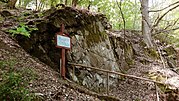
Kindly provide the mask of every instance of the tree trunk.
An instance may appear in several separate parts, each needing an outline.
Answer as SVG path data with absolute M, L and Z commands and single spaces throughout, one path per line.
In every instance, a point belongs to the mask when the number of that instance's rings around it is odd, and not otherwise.
M 142 18 L 142 32 L 144 41 L 149 49 L 149 47 L 153 47 L 153 45 L 151 35 L 150 21 L 149 18 L 148 5 L 148 1 L 150 0 L 141 0 L 141 4 Z
M 78 0 L 72 0 L 72 7 L 76 7 Z
M 69 4 L 68 3 L 68 2 L 69 1 L 65 0 L 65 5 Z
M 22 1 L 20 0 L 19 1 L 19 5 L 17 6 L 21 7 L 21 5 Z
M 92 1 L 89 1 L 88 8 L 89 11 L 92 4 Z
M 35 0 L 36 10 L 38 9 L 38 0 Z

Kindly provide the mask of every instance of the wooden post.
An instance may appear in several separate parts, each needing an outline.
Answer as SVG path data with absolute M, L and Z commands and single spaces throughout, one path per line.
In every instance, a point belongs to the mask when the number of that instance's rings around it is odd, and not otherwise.
M 61 53 L 62 59 L 61 70 L 61 74 L 64 79 L 65 79 L 65 71 L 66 73 L 65 66 L 65 49 L 62 48 L 62 52 Z
M 61 72 L 62 70 L 61 71 L 62 65 L 62 60 L 60 56 L 60 64 L 59 65 L 60 75 L 63 73 Z M 61 54 L 61 53 L 60 52 L 60 54 Z
M 63 48 L 61 48 L 61 75 L 65 80 L 65 71 L 66 73 L 65 66 L 65 49 Z M 63 35 L 64 31 L 64 24 L 61 25 L 61 30 L 60 35 Z
M 107 71 L 107 86 L 106 91 L 107 89 L 107 95 L 109 95 L 109 73 Z
M 73 64 L 73 73 L 72 76 L 74 80 L 75 77 L 75 68 Z

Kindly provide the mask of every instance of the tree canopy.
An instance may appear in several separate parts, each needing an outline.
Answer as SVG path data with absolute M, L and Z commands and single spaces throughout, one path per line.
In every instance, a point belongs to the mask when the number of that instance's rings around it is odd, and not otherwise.
M 35 10 L 43 10 L 48 9 L 52 7 L 54 7 L 58 4 L 64 4 L 67 6 L 72 6 L 81 9 L 85 9 L 89 10 L 93 12 L 99 12 L 105 14 L 111 23 L 114 29 L 120 30 L 123 29 L 138 30 L 142 30 L 142 17 L 141 10 L 142 6 L 140 0 L 8 0 L 0 0 L 3 2 L 12 2 L 8 4 L 10 8 L 14 8 L 15 1 L 16 3 L 16 7 L 22 7 L 29 8 Z M 176 0 L 161 0 L 163 1 L 155 0 L 148 0 L 148 9 L 150 25 L 150 33 L 154 34 L 158 34 L 161 33 L 166 35 L 170 37 L 170 38 L 174 38 L 173 41 L 175 41 L 179 40 L 177 37 L 178 29 L 179 11 L 178 13 L 179 2 Z M 170 32 L 170 35 L 166 34 Z

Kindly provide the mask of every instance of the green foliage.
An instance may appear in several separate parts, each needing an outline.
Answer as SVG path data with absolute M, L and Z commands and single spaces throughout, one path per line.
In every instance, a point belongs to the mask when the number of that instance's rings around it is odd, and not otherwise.
M 91 11 L 100 12 L 106 14 L 107 17 L 113 26 L 114 29 L 123 29 L 123 21 L 121 15 L 119 11 L 120 11 L 117 5 L 116 0 L 78 0 L 77 8 L 83 8 L 87 9 L 90 4 L 90 9 Z M 137 0 L 123 0 L 121 5 L 122 11 L 124 14 L 124 15 L 126 22 L 126 29 L 140 29 L 141 27 L 141 19 L 140 6 L 140 2 Z M 19 0 L 18 5 L 24 7 L 31 6 L 27 8 L 30 8 L 38 10 L 43 10 L 48 8 L 53 7 L 59 3 L 64 3 L 65 0 L 39 0 L 38 5 L 36 5 L 36 0 Z M 66 0 L 68 1 L 68 5 L 66 6 L 71 6 L 72 0 Z M 20 28 L 23 29 L 25 28 Z
M 170 32 L 171 33 L 167 35 L 168 37 L 169 42 L 170 44 L 174 44 L 178 49 L 179 47 L 179 30 L 174 30 L 176 31 Z
M 135 101 L 141 101 L 140 98 L 136 98 Z
M 36 0 L 19 0 L 18 5 L 21 7 L 28 7 L 26 6 L 34 1 Z
M 89 4 L 91 0 L 78 0 L 78 5 L 82 7 L 88 7 Z M 71 1 L 72 1 L 73 0 L 71 0 Z
M 0 82 L 0 100 L 3 101 L 30 101 L 34 99 L 35 99 L 35 96 L 32 92 L 31 94 L 27 88 L 28 83 L 29 81 L 35 79 L 30 75 L 36 75 L 34 74 L 33 74 L 32 70 L 25 68 L 26 69 L 22 69 L 16 70 L 18 69 L 13 66 L 17 63 L 13 60 L 9 60 L 11 61 L 0 61 L 0 75 L 3 75 L 0 77 L 2 80 Z M 25 78 L 29 77 L 28 78 L 28 79 Z
M 51 7 L 55 7 L 58 3 L 58 0 L 50 0 Z
M 159 54 L 158 53 L 155 49 L 156 48 L 146 48 L 145 50 L 145 54 L 148 54 L 146 55 L 154 59 L 158 59 L 159 58 Z
M 12 29 L 7 32 L 12 33 L 12 37 L 13 36 L 17 34 L 23 35 L 29 38 L 30 38 L 30 32 L 34 30 L 39 30 L 36 28 L 30 28 L 24 24 L 22 23 L 21 22 L 20 26 L 15 29 Z
M 122 3 L 122 10 L 124 14 L 124 17 L 126 21 L 126 28 L 129 29 L 140 29 L 141 25 L 140 26 L 141 22 L 141 18 L 140 7 L 140 3 L 138 2 L 135 3 L 130 0 L 124 0 L 126 1 Z
M 20 26 L 22 27 L 19 27 L 15 30 L 9 30 L 10 34 L 11 32 L 13 37 L 15 34 L 20 34 L 25 36 L 29 38 L 30 38 L 30 34 L 26 29 L 24 26 Z
M 0 0 L 1 2 L 8 3 L 8 0 Z
M 90 3 L 90 1 L 91 1 L 91 9 L 90 9 L 91 11 L 100 12 L 104 14 L 106 14 L 107 17 L 111 23 L 114 29 L 123 29 L 123 21 L 121 16 L 120 11 L 115 0 L 84 0 L 79 0 L 79 4 L 77 4 L 84 8 L 87 8 Z M 121 5 L 122 11 L 123 13 L 125 18 L 126 24 L 126 29 L 140 29 L 141 25 L 141 17 L 140 8 L 140 4 L 139 2 L 135 2 L 131 0 L 123 0 L 122 3 L 122 7 Z
M 42 13 L 38 13 L 38 17 L 43 17 L 45 15 Z

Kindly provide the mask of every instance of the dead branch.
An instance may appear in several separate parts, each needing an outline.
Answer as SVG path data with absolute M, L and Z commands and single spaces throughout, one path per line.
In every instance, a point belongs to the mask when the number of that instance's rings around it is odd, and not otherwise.
M 158 22 L 157 21 L 159 18 L 160 17 L 158 13 L 157 17 L 153 23 Z M 153 25 L 154 25 L 155 24 L 153 24 Z
M 176 25 L 179 20 L 179 18 L 178 18 L 174 21 L 167 21 L 167 26 L 164 27 L 166 28 L 161 29 L 152 27 L 152 31 L 151 31 L 153 36 L 154 35 L 161 33 L 168 33 L 172 31 L 177 30 L 179 29 L 179 27 L 174 28 L 173 28 L 175 25 Z M 168 28 L 172 28 L 174 29 L 170 29 Z
M 155 84 L 156 96 L 156 101 L 160 101 L 158 90 L 157 84 Z
M 179 20 L 179 18 L 177 19 L 176 20 L 173 24 L 173 27 Z
M 161 16 L 153 26 L 154 27 L 158 26 L 159 23 L 163 17 L 171 11 L 178 7 L 179 7 L 179 5 L 178 5 L 174 6 L 174 7 L 170 9 Z
M 163 8 L 159 10 L 151 10 L 148 12 L 157 12 L 162 11 L 178 3 L 179 3 L 179 1 L 176 2 L 171 4 L 166 7 Z
M 177 27 L 172 29 L 166 30 L 163 29 L 159 30 L 152 35 L 156 35 L 162 33 L 168 33 L 172 31 L 177 30 L 179 29 L 179 27 Z
M 167 26 L 163 29 L 166 30 L 170 27 L 172 27 L 178 22 L 179 18 L 177 19 L 173 22 L 170 23 L 168 22 Z
M 83 68 L 88 68 L 93 69 L 99 71 L 105 72 L 113 74 L 115 74 L 127 77 L 132 78 L 143 80 L 155 83 L 165 85 L 165 84 L 160 82 L 149 79 L 148 78 L 138 77 L 134 75 L 123 74 L 123 73 L 113 71 L 102 69 L 100 69 L 96 67 L 88 66 L 81 64 L 72 63 L 68 62 L 68 64 L 77 66 L 81 66 Z
M 161 61 L 163 65 L 163 68 L 166 68 L 165 62 L 161 52 L 155 41 L 154 42 L 157 48 L 157 50 L 159 54 Z

